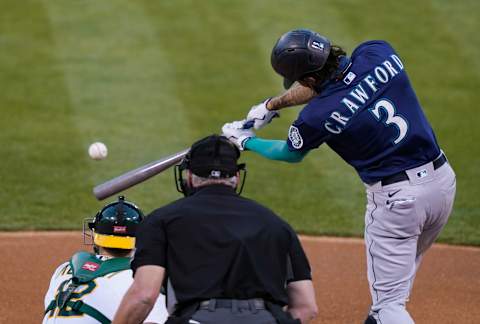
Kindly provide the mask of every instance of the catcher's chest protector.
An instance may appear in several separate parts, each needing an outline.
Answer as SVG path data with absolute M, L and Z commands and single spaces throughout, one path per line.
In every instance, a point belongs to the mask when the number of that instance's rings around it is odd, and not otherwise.
M 75 290 L 80 285 L 87 285 L 87 290 L 93 280 L 111 273 L 129 269 L 130 267 L 130 258 L 114 258 L 106 260 L 102 260 L 98 258 L 93 254 L 82 251 L 73 255 L 69 262 L 73 274 L 71 280 L 68 280 L 63 283 L 64 287 L 60 289 L 54 300 L 51 301 L 45 312 L 54 311 L 57 307 L 61 310 L 70 311 L 88 315 L 96 319 L 102 323 L 110 323 L 111 321 L 99 311 L 80 300 L 75 301 L 71 301 Z

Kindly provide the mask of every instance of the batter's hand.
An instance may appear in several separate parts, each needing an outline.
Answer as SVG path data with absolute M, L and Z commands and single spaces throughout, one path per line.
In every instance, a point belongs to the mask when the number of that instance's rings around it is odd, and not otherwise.
M 262 128 L 269 123 L 270 123 L 273 118 L 279 117 L 279 113 L 276 111 L 272 111 L 267 109 L 267 104 L 270 100 L 270 98 L 259 104 L 252 106 L 248 114 L 246 120 L 248 126 L 253 124 L 253 128 L 257 130 Z
M 251 128 L 247 129 L 243 127 L 247 120 L 242 120 L 240 121 L 235 121 L 231 123 L 227 123 L 223 125 L 222 130 L 222 135 L 226 137 L 233 143 L 241 150 L 244 150 L 244 146 L 246 141 L 250 138 L 255 137 L 254 131 Z

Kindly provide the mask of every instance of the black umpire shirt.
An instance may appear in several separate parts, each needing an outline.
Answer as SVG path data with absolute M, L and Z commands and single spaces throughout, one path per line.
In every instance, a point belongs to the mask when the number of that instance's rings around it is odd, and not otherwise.
M 178 302 L 183 303 L 214 298 L 233 298 L 238 299 L 263 298 L 282 305 L 287 305 L 286 283 L 292 281 L 311 280 L 310 266 L 296 234 L 289 225 L 270 210 L 251 200 L 238 196 L 232 188 L 222 185 L 213 185 L 200 188 L 194 195 L 176 201 L 151 213 L 142 223 L 136 234 L 136 251 L 131 266 L 133 271 L 144 265 L 156 265 L 164 267 L 173 287 Z

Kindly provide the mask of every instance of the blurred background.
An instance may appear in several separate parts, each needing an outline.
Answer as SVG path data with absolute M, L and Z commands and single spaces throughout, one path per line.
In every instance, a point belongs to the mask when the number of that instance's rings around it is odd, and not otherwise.
M 232 0 L 192 1 L 111 0 L 95 1 L 0 0 L 0 230 L 80 229 L 82 218 L 93 216 L 104 203 L 93 198 L 92 187 L 131 169 L 186 148 L 199 138 L 218 132 L 225 122 L 244 118 L 251 106 L 270 96 L 280 93 L 282 80 L 270 67 L 270 50 L 279 36 L 292 28 L 309 28 L 321 33 L 350 53 L 361 41 L 384 38 L 395 47 L 403 61 L 419 98 L 443 148 L 457 173 L 457 196 L 452 217 L 441 237 L 442 242 L 480 245 L 480 134 L 478 104 L 480 100 L 480 36 L 480 1 L 317 1 L 238 1 Z M 266 204 L 292 224 L 300 233 L 351 236 L 362 236 L 365 204 L 364 188 L 355 171 L 325 146 L 310 153 L 301 164 L 274 163 L 246 151 L 242 157 L 249 170 L 244 195 Z M 171 169 L 125 192 L 127 199 L 135 201 L 146 213 L 182 196 L 176 191 Z M 267 138 L 285 139 L 289 126 L 302 107 L 282 111 L 282 116 L 257 134 Z M 87 154 L 88 145 L 100 140 L 108 146 L 110 156 L 104 161 L 92 161 Z

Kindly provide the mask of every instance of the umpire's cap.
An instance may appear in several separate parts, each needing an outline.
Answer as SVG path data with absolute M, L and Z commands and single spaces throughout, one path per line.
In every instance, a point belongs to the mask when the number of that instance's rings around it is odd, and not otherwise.
M 237 162 L 240 156 L 240 152 L 238 148 L 225 137 L 217 135 L 210 135 L 194 143 L 186 157 L 187 168 L 194 174 L 201 177 L 210 178 L 226 178 L 235 176 L 239 170 L 239 166 Z
M 303 76 L 309 73 L 321 70 L 324 66 L 330 53 L 331 45 L 330 41 L 325 37 L 317 33 L 307 29 L 299 29 L 287 32 L 279 38 L 274 47 L 271 54 L 271 64 L 274 70 L 279 74 L 284 77 L 284 86 L 287 90 L 292 84 Z
M 88 227 L 93 231 L 93 236 L 95 245 L 107 248 L 132 249 L 135 247 L 135 236 L 138 225 L 144 218 L 143 212 L 133 203 L 125 200 L 124 196 L 119 196 L 117 201 L 105 205 L 96 215 L 91 222 L 88 223 Z

